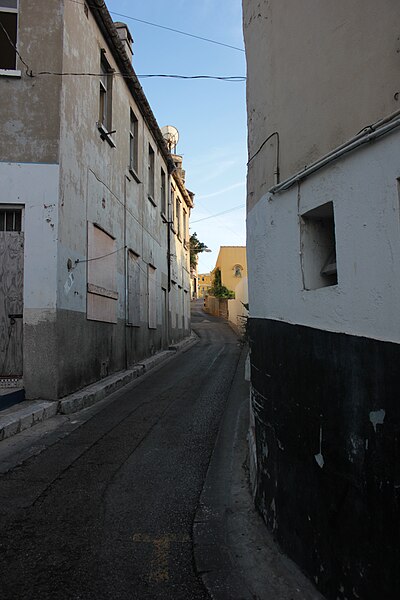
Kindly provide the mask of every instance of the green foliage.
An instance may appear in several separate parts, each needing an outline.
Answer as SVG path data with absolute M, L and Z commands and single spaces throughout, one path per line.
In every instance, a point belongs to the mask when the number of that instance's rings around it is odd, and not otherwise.
M 194 269 L 196 268 L 198 261 L 198 254 L 204 251 L 208 247 L 203 243 L 198 240 L 196 232 L 194 232 L 190 237 L 190 242 L 189 240 L 190 248 L 190 267 Z
M 208 292 L 211 295 L 215 297 L 220 298 L 232 299 L 236 296 L 233 291 L 228 289 L 226 286 L 222 285 L 221 271 L 218 267 L 214 272 L 214 276 L 212 284 Z

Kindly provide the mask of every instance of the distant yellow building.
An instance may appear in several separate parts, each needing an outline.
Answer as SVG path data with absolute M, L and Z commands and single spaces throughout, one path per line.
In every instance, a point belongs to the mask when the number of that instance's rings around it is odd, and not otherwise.
M 246 246 L 221 246 L 214 270 L 219 268 L 221 272 L 221 277 L 222 285 L 226 286 L 229 290 L 235 291 L 239 283 L 245 278 L 247 279 L 247 271 Z
M 200 298 L 204 298 L 204 296 L 208 294 L 208 289 L 210 288 L 212 280 L 212 274 L 208 273 L 203 273 L 205 274 L 199 274 L 198 277 L 198 297 Z

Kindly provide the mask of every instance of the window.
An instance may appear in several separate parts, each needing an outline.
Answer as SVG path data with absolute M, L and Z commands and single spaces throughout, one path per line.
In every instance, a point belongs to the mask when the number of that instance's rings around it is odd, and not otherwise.
M 187 240 L 187 213 L 185 209 L 183 209 L 183 212 L 182 233 L 183 240 L 186 244 Z
M 18 13 L 18 0 L 0 0 L 0 71 L 7 70 L 12 71 L 16 71 L 16 64 L 17 54 L 15 49 L 17 45 Z
M 100 69 L 101 75 L 100 79 L 99 100 L 99 125 L 104 128 L 107 132 L 111 131 L 112 121 L 112 70 L 102 51 Z
M 171 214 L 172 228 L 174 232 L 175 230 L 175 198 L 174 189 L 172 185 L 171 184 L 170 193 L 170 206 Z
M 180 204 L 179 199 L 180 198 L 176 197 L 175 202 L 175 215 L 176 223 L 175 230 L 179 238 L 181 237 L 181 225 Z
M 129 166 L 130 170 L 136 173 L 138 172 L 138 151 L 139 147 L 138 140 L 138 120 L 132 110 L 130 110 L 130 118 L 129 141 L 129 153 L 130 151 Z
M 235 277 L 239 278 L 243 276 L 242 275 L 243 268 L 241 265 L 237 264 L 236 264 L 233 269 L 234 278 Z
M 87 309 L 87 319 L 92 320 L 101 321 L 111 323 L 117 323 L 117 304 L 118 296 L 116 284 L 117 260 L 116 246 L 115 239 L 96 225 L 92 223 L 88 223 L 88 258 Z
M 133 326 L 140 326 L 141 318 L 141 285 L 139 256 L 130 250 L 128 253 L 128 323 Z
M 162 167 L 161 170 L 161 192 L 160 190 L 161 198 L 161 211 L 166 217 L 167 215 L 167 197 L 166 178 L 166 174 Z
M 7 208 L 5 209 L 0 209 L 0 231 L 15 232 L 21 232 L 22 228 L 22 209 Z
M 311 290 L 338 284 L 336 260 L 336 246 L 335 231 L 334 210 L 332 202 L 328 202 L 301 215 L 301 250 L 302 270 L 304 289 Z
M 149 143 L 148 154 L 148 197 L 154 202 L 154 190 L 155 184 L 154 180 L 155 176 L 155 154 L 153 148 Z
M 157 329 L 156 300 L 156 294 L 157 290 L 156 283 L 156 269 L 150 265 L 148 265 L 148 327 L 151 329 Z

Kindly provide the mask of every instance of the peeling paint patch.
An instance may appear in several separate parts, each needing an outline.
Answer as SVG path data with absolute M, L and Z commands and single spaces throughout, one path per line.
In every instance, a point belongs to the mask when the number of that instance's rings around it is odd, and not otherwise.
M 269 452 L 268 445 L 266 441 L 264 443 L 264 454 L 265 458 L 268 458 Z
M 384 423 L 385 415 L 386 413 L 384 409 L 383 409 L 376 411 L 371 411 L 369 414 L 369 418 L 371 423 L 372 423 L 375 433 L 377 430 L 377 425 L 381 425 Z
M 319 450 L 320 450 L 318 454 L 314 455 L 314 457 L 318 465 L 321 469 L 324 467 L 324 459 L 322 453 L 322 427 L 320 427 L 320 446 Z
M 74 278 L 73 273 L 70 273 L 64 285 L 64 288 L 65 294 L 68 294 L 70 291 L 72 287 L 74 282 Z

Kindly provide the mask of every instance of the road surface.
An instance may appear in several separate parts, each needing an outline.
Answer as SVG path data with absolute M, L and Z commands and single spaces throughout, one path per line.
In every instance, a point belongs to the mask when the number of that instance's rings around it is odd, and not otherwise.
M 192 539 L 192 527 L 223 411 L 236 372 L 241 350 L 239 340 L 226 322 L 203 314 L 200 303 L 195 303 L 193 313 L 193 328 L 200 338 L 198 343 L 140 381 L 114 394 L 113 400 L 63 436 L 48 435 L 41 440 L 47 448 L 0 477 L 0 600 L 133 600 L 205 600 L 209 597 L 195 566 Z

